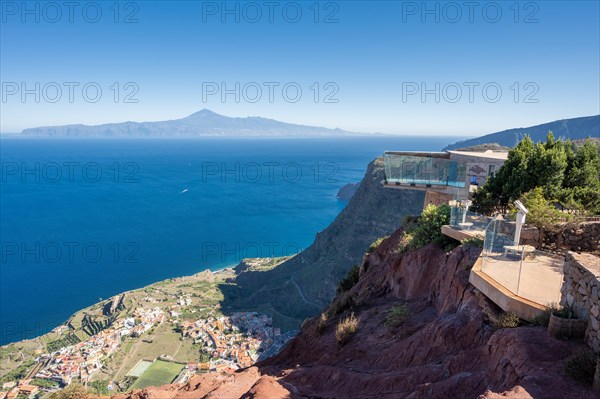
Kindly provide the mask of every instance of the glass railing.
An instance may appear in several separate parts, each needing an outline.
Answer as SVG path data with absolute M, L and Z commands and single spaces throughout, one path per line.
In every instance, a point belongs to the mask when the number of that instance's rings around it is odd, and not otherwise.
M 491 219 L 492 218 L 482 215 L 466 210 L 466 208 L 459 206 L 451 206 L 451 214 L 450 225 L 454 228 L 462 230 L 478 232 L 484 232 Z
M 499 217 L 491 220 L 485 230 L 485 237 L 482 255 L 482 271 L 514 294 L 542 305 L 547 305 L 560 302 L 560 291 L 563 279 L 564 258 L 537 249 L 528 245 L 514 245 L 514 224 Z
M 419 153 L 397 152 L 385 152 L 384 156 L 386 181 L 390 184 L 398 183 L 401 184 L 413 184 L 437 186 L 465 187 L 466 175 L 466 166 L 462 163 L 455 161 L 450 161 L 448 153 Z

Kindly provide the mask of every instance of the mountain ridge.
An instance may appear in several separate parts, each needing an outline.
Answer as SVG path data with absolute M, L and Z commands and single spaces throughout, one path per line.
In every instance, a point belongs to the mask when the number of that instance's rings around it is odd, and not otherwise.
M 19 135 L 26 136 L 71 137 L 328 137 L 365 135 L 367 134 L 347 131 L 337 128 L 332 129 L 323 127 L 289 123 L 256 116 L 240 117 L 227 117 L 205 108 L 182 118 L 162 121 L 144 122 L 129 121 L 96 125 L 74 124 L 55 126 L 44 126 L 24 129 Z
M 513 147 L 524 138 L 525 135 L 529 135 L 535 142 L 543 141 L 550 130 L 556 138 L 571 139 L 584 139 L 588 137 L 600 137 L 600 115 L 588 116 L 558 120 L 528 127 L 513 128 L 457 142 L 446 146 L 442 150 L 453 150 L 461 148 L 485 144 L 498 144 L 504 146 Z

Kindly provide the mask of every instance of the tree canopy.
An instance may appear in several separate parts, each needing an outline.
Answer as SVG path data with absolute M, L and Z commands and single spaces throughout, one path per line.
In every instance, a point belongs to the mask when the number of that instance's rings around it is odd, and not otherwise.
M 550 131 L 545 142 L 535 144 L 528 135 L 515 147 L 509 151 L 508 158 L 495 176 L 489 179 L 474 195 L 474 208 L 483 213 L 508 212 L 515 200 L 522 200 L 526 206 L 529 201 L 536 213 L 557 215 L 553 210 L 561 210 L 564 215 L 577 214 L 600 214 L 600 146 L 591 140 L 586 140 L 581 146 L 569 141 L 556 140 Z

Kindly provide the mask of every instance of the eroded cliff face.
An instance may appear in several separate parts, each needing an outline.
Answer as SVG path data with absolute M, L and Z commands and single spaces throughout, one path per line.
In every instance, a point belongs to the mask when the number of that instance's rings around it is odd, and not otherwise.
M 401 226 L 405 216 L 413 216 L 421 213 L 425 193 L 421 191 L 383 188 L 382 183 L 385 179 L 383 158 L 378 158 L 369 164 L 368 169 L 356 192 L 348 204 L 330 225 L 316 235 L 314 243 L 299 254 L 291 258 L 272 270 L 259 273 L 243 273 L 236 277 L 236 289 L 224 290 L 223 310 L 228 311 L 255 309 L 272 309 L 271 315 L 276 319 L 294 320 L 288 324 L 296 330 L 304 318 L 313 316 L 330 303 L 335 293 L 337 284 L 353 265 L 360 263 L 365 250 L 378 238 L 392 233 Z
M 471 247 L 461 246 L 448 253 L 432 244 L 415 251 L 399 254 L 397 250 L 400 234 L 399 230 L 363 260 L 360 280 L 351 290 L 335 298 L 329 310 L 327 321 L 318 329 L 319 317 L 305 322 L 300 333 L 278 355 L 233 375 L 209 374 L 195 377 L 183 387 L 169 386 L 136 392 L 130 398 L 406 398 L 479 398 L 597 398 L 591 390 L 572 381 L 563 372 L 565 359 L 574 352 L 585 349 L 583 343 L 562 341 L 550 337 L 545 328 L 528 326 L 495 330 L 488 316 L 498 310 L 468 282 L 469 269 L 481 250 Z M 336 324 L 352 312 L 358 318 L 358 330 L 345 345 L 338 345 L 335 336 Z M 388 310 L 400 303 L 407 303 L 410 311 L 408 319 L 402 326 L 394 328 L 385 325 Z

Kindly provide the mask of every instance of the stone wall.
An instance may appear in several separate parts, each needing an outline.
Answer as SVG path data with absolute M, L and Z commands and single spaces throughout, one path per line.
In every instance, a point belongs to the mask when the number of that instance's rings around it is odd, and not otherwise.
M 586 343 L 595 351 L 600 351 L 600 258 L 590 254 L 579 254 L 572 252 L 568 252 L 566 256 L 564 267 L 564 280 L 561 292 L 562 296 L 560 305 L 572 307 L 579 318 L 588 320 L 588 324 L 585 336 Z
M 583 222 L 579 223 L 569 223 L 539 230 L 538 228 L 527 226 L 523 228 L 521 235 L 521 243 L 534 246 L 538 249 L 558 254 L 563 254 L 569 251 L 586 252 L 600 255 L 600 222 Z

